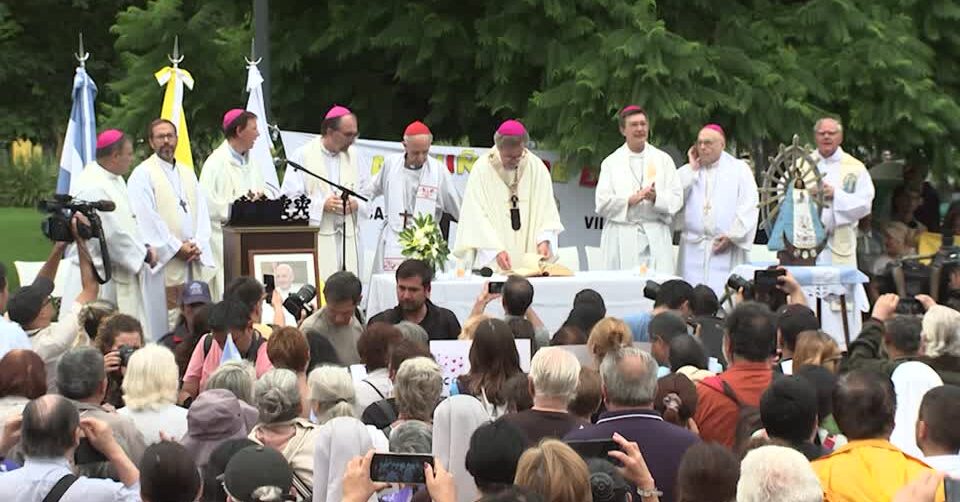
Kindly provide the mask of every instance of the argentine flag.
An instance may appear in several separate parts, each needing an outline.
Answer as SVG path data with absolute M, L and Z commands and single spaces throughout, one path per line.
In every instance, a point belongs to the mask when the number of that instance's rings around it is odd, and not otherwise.
M 94 110 L 94 102 L 97 92 L 96 85 L 83 66 L 77 67 L 73 83 L 72 98 L 72 107 L 66 132 L 60 162 L 56 193 L 61 194 L 74 194 L 76 181 L 80 173 L 87 164 L 95 160 L 96 128 L 96 120 Z
M 242 360 L 242 358 L 237 347 L 233 341 L 232 334 L 228 334 L 228 337 L 224 346 L 222 355 L 220 360 L 220 364 L 230 361 L 238 361 Z

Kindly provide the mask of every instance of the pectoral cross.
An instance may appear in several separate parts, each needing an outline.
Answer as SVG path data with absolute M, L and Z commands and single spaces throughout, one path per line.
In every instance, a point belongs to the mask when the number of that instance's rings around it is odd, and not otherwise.
M 182 208 L 185 213 L 188 212 L 187 204 L 186 201 L 185 201 L 181 199 L 179 202 L 180 207 Z
M 403 217 L 403 228 L 406 228 L 408 220 L 408 218 L 414 216 L 414 215 L 407 210 L 405 208 L 404 212 L 398 214 Z

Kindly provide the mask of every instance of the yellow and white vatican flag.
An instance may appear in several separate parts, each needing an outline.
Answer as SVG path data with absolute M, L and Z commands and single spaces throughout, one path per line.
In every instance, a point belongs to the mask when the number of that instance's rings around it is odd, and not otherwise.
M 160 117 L 169 120 L 176 125 L 178 141 L 175 153 L 175 157 L 178 162 L 193 169 L 194 167 L 186 120 L 183 110 L 183 103 L 184 87 L 192 90 L 194 83 L 193 78 L 189 72 L 175 65 L 165 67 L 154 74 L 160 86 L 166 86 Z

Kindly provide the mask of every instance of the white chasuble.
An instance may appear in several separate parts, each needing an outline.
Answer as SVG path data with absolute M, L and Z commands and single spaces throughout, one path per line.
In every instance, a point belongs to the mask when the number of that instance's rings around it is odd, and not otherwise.
M 346 269 L 359 276 L 359 260 L 357 242 L 357 212 L 345 215 L 326 212 L 323 208 L 325 200 L 332 194 L 340 196 L 340 191 L 331 187 L 322 181 L 301 172 L 288 165 L 281 188 L 281 193 L 291 198 L 306 194 L 311 200 L 309 212 L 311 226 L 319 227 L 317 238 L 318 260 L 318 270 L 321 280 L 325 281 L 329 276 L 341 269 L 344 252 L 342 252 L 344 224 L 346 228 Z M 359 193 L 359 181 L 356 149 L 352 145 L 346 152 L 334 153 L 323 147 L 323 136 L 318 136 L 291 154 L 290 159 L 316 174 Z
M 864 164 L 838 147 L 836 151 L 828 158 L 823 158 L 819 152 L 814 152 L 812 156 L 817 163 L 817 169 L 823 177 L 823 182 L 832 186 L 834 190 L 834 198 L 828 201 L 821 214 L 821 220 L 828 235 L 827 248 L 818 256 L 817 263 L 821 265 L 848 266 L 857 266 L 856 251 L 856 230 L 859 220 L 871 213 L 875 190 L 871 177 Z M 808 186 L 812 186 L 812 179 L 808 179 Z
M 497 269 L 495 254 L 505 250 L 515 265 L 523 262 L 526 256 L 537 253 L 537 245 L 551 236 L 563 232 L 563 228 L 554 196 L 551 176 L 543 161 L 531 152 L 525 149 L 517 170 L 503 170 L 498 150 L 494 147 L 480 157 L 473 166 L 466 186 L 453 254 L 468 260 L 475 259 L 474 263 L 467 263 L 472 268 L 487 266 Z M 511 214 L 513 193 L 505 178 L 511 183 L 516 183 L 516 207 L 519 212 L 520 228 L 515 230 L 512 224 Z
M 394 271 L 404 259 L 398 237 L 407 224 L 411 226 L 416 215 L 431 214 L 438 225 L 444 212 L 451 214 L 455 219 L 459 219 L 461 202 L 461 196 L 455 186 L 451 175 L 444 165 L 436 159 L 428 156 L 426 162 L 419 168 L 410 168 L 405 165 L 405 153 L 400 153 L 387 157 L 380 172 L 369 180 L 363 191 L 364 195 L 371 199 L 383 194 L 385 219 L 381 232 L 373 265 L 373 273 Z
M 250 192 L 265 192 L 266 186 L 260 169 L 248 155 L 241 155 L 234 151 L 226 140 L 204 161 L 199 181 L 207 203 L 211 225 L 210 246 L 216 273 L 208 280 L 214 302 L 220 301 L 224 285 L 223 262 L 223 237 L 222 228 L 229 220 L 231 203 Z
M 738 265 L 747 262 L 755 237 L 758 221 L 758 189 L 752 171 L 748 164 L 723 151 L 719 160 L 711 166 L 703 166 L 694 172 L 688 164 L 677 170 L 684 188 L 685 198 L 678 272 L 690 285 L 706 284 L 719 296 L 723 295 L 725 283 L 732 269 Z M 725 235 L 733 244 L 721 253 L 713 253 L 714 240 Z
M 596 212 L 604 218 L 601 246 L 605 268 L 609 270 L 635 270 L 646 267 L 659 273 L 672 275 L 675 271 L 671 226 L 674 216 L 683 204 L 682 186 L 678 177 L 675 163 L 667 153 L 647 143 L 641 153 L 632 152 L 625 144 L 613 152 L 603 161 L 595 194 Z M 631 207 L 627 202 L 635 192 L 655 184 L 656 201 L 644 200 Z
M 165 306 L 162 277 L 157 267 L 153 272 L 145 262 L 147 247 L 140 235 L 137 221 L 131 210 L 126 183 L 121 176 L 111 173 L 96 163 L 91 163 L 84 170 L 77 181 L 75 198 L 87 201 L 110 200 L 115 204 L 115 210 L 107 212 L 98 211 L 102 225 L 111 267 L 111 280 L 99 287 L 98 297 L 111 302 L 117 306 L 119 312 L 133 316 L 141 322 L 148 340 L 158 340 L 165 332 L 155 332 L 166 324 L 167 316 Z M 79 262 L 75 249 L 71 249 L 69 262 L 71 266 L 61 308 L 61 315 L 71 313 L 72 305 L 81 288 Z M 102 278 L 105 274 L 99 239 L 89 239 L 87 245 L 94 263 Z

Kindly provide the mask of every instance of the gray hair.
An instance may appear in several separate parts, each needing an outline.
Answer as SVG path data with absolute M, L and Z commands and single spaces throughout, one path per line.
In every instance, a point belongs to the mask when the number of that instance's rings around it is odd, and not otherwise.
M 393 453 L 432 454 L 432 428 L 430 424 L 419 420 L 407 420 L 402 422 L 391 431 L 389 441 L 389 451 Z
M 546 347 L 538 351 L 532 358 L 529 376 L 533 383 L 534 390 L 537 395 L 562 398 L 569 402 L 575 397 L 579 379 L 581 365 L 574 354 L 562 348 L 556 347 Z
M 94 395 L 106 377 L 104 366 L 104 356 L 94 347 L 87 346 L 70 349 L 62 356 L 58 365 L 56 382 L 60 394 L 69 399 L 80 400 L 88 398 Z
M 737 502 L 821 502 L 823 498 L 823 490 L 817 476 L 808 460 L 799 452 L 791 448 L 781 446 L 769 445 L 749 451 L 742 461 L 739 480 L 737 484 Z
M 658 364 L 651 354 L 635 346 L 627 346 L 606 354 L 600 366 L 601 381 L 605 389 L 608 402 L 622 406 L 645 406 L 652 403 L 656 392 Z
M 415 135 L 404 135 L 402 138 L 404 142 L 405 142 L 413 138 L 424 136 L 428 137 L 431 144 L 434 138 L 432 134 L 417 134 Z
M 251 405 L 255 405 L 254 396 L 254 383 L 256 379 L 255 367 L 249 361 L 243 360 L 239 361 L 228 361 L 222 364 L 211 374 L 206 383 L 204 390 L 217 389 L 223 389 L 231 391 L 237 398 Z
M 518 144 L 526 146 L 530 142 L 529 134 L 525 133 L 521 136 L 506 136 L 499 133 L 495 132 L 493 137 L 495 146 L 514 146 Z
M 960 356 L 960 313 L 948 307 L 940 305 L 933 305 L 922 317 L 922 341 L 925 355 L 929 357 L 936 357 L 944 355 Z
M 310 390 L 310 399 L 313 403 L 318 424 L 323 424 L 331 419 L 339 417 L 352 417 L 356 418 L 354 408 L 356 404 L 356 391 L 351 377 L 347 369 L 340 366 L 324 365 L 316 368 L 310 372 L 308 379 L 308 386 Z
M 429 336 L 424 328 L 417 324 L 405 320 L 396 324 L 395 326 L 400 332 L 402 336 L 406 339 L 424 346 L 429 347 Z
M 822 124 L 826 120 L 831 120 L 837 122 L 838 130 L 842 135 L 843 131 L 843 125 L 841 121 L 837 118 L 831 117 L 822 117 L 815 122 L 813 129 L 814 134 L 816 134 Z
M 47 394 L 31 401 L 24 408 L 21 429 L 21 447 L 25 456 L 43 458 L 56 458 L 61 457 L 74 446 L 75 435 L 79 422 L 79 413 L 74 404 L 64 397 L 53 394 Z
M 255 384 L 255 396 L 260 422 L 268 424 L 291 420 L 299 415 L 301 411 L 301 398 L 296 373 L 286 369 L 273 369 L 265 373 Z
M 395 377 L 394 393 L 398 410 L 408 418 L 431 422 L 433 413 L 442 390 L 442 372 L 436 362 L 429 358 L 420 356 L 405 360 L 400 366 Z

